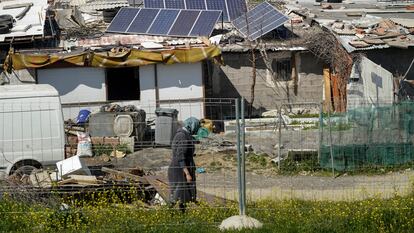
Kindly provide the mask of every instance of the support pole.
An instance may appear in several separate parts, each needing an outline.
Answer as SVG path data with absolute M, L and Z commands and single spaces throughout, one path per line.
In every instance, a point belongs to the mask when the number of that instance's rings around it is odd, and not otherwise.
M 280 173 L 281 167 L 281 146 L 282 141 L 281 136 L 282 117 L 282 112 L 281 114 L 282 106 L 283 105 L 281 105 L 278 110 L 278 118 L 279 116 L 278 123 L 278 169 Z
M 237 149 L 237 173 L 238 181 L 239 201 L 239 214 L 242 215 L 243 204 L 242 203 L 242 183 L 241 162 L 241 144 L 240 125 L 240 100 L 238 99 L 236 99 L 235 107 L 236 109 L 236 129 Z
M 319 138 L 318 159 L 318 164 L 320 164 L 321 152 L 322 145 L 323 139 L 323 107 L 323 103 L 322 101 L 319 105 L 319 128 L 318 126 L 319 134 Z
M 247 216 L 245 212 L 246 204 L 245 198 L 246 194 L 245 179 L 245 131 L 244 108 L 244 100 L 242 97 L 242 102 L 238 99 L 235 100 L 236 116 L 236 129 L 237 151 L 237 157 L 238 167 L 237 167 L 239 199 L 239 215 L 232 216 L 222 221 L 219 227 L 219 229 L 223 231 L 234 230 L 251 229 L 256 228 L 260 228 L 264 225 L 257 220 L 251 217 Z M 240 110 L 241 112 L 241 116 L 242 122 L 240 126 Z
M 246 146 L 245 139 L 245 102 L 243 96 L 241 99 L 241 126 L 241 153 L 241 176 L 242 192 L 241 211 L 241 215 L 246 215 L 246 183 L 245 164 L 245 144 Z
M 330 149 L 331 164 L 332 168 L 332 176 L 335 177 L 334 160 L 333 150 L 332 135 L 331 117 L 330 111 L 332 110 L 328 109 L 328 121 L 329 133 Z

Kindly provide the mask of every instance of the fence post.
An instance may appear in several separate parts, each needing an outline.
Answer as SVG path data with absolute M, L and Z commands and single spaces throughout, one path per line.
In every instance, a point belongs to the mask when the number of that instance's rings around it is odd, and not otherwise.
M 319 165 L 320 163 L 321 153 L 323 138 L 323 103 L 322 101 L 319 105 L 319 137 L 318 160 Z
M 236 99 L 236 105 L 235 103 L 236 111 L 236 127 L 237 149 L 237 158 L 238 166 L 237 170 L 238 174 L 238 180 L 239 202 L 239 215 L 232 216 L 222 221 L 219 227 L 220 230 L 233 230 L 237 229 L 240 230 L 245 229 L 260 228 L 264 225 L 262 223 L 255 219 L 246 215 L 245 210 L 245 193 L 246 189 L 245 184 L 245 137 L 244 105 L 244 100 L 242 97 L 241 104 L 239 99 Z M 240 112 L 241 111 L 242 124 L 240 127 Z
M 239 215 L 243 215 L 242 211 L 243 207 L 242 200 L 242 189 L 241 160 L 241 144 L 240 125 L 240 100 L 237 98 L 235 101 L 235 106 L 236 110 L 235 115 L 236 113 L 236 131 L 237 147 L 237 174 L 238 182 L 239 200 Z
M 331 118 L 330 111 L 332 110 L 328 109 L 328 119 L 329 135 L 330 151 L 331 163 L 332 169 L 332 173 L 333 177 L 335 177 L 334 162 L 333 150 L 332 135 L 332 133 Z
M 281 146 L 282 141 L 281 136 L 282 117 L 282 112 L 281 114 L 283 104 L 281 104 L 278 110 L 278 142 L 278 169 L 280 173 L 281 167 Z
M 245 160 L 245 111 L 245 102 L 243 96 L 241 99 L 241 106 L 240 110 L 241 114 L 241 131 L 240 129 L 241 135 L 241 192 L 241 198 L 242 196 L 241 203 L 241 215 L 245 215 L 246 213 L 246 187 Z

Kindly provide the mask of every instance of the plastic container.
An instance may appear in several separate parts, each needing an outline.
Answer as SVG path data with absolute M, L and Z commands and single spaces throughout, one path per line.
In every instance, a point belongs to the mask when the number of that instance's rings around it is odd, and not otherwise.
M 201 126 L 202 127 L 203 127 L 207 129 L 208 129 L 209 132 L 213 132 L 214 126 L 214 124 L 212 120 L 208 119 L 202 119 L 200 120 Z
M 114 119 L 114 123 L 113 127 L 115 135 L 119 137 L 130 137 L 133 132 L 134 128 L 134 123 L 132 117 L 129 115 L 119 115 Z
M 90 111 L 86 109 L 82 109 L 81 111 L 80 109 L 77 119 L 77 124 L 83 124 L 87 122 L 89 117 L 91 113 Z
M 176 132 L 177 128 L 177 119 L 178 111 L 175 109 L 161 108 L 157 108 L 155 112 L 156 116 L 157 116 L 156 120 L 155 135 L 155 143 L 161 145 L 171 145 L 172 140 Z

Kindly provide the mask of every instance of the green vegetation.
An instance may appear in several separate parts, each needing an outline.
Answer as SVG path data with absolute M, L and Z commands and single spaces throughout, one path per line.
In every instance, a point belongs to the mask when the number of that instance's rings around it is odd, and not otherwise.
M 45 204 L 38 204 L 18 202 L 5 195 L 0 202 L 0 211 L 3 215 L 0 219 L 0 232 L 135 232 L 220 232 L 218 228 L 219 223 L 226 218 L 238 213 L 236 203 L 223 206 L 211 206 L 204 203 L 189 206 L 185 214 L 178 210 L 165 207 L 148 208 L 137 199 L 130 202 L 125 202 L 117 195 L 95 193 L 90 196 L 88 201 L 68 200 L 71 205 L 68 209 L 62 210 L 57 206 L 53 207 Z M 253 231 L 247 230 L 242 232 L 322 232 L 342 233 L 349 232 L 360 233 L 373 232 L 411 232 L 414 227 L 414 195 L 404 197 L 395 197 L 388 200 L 372 199 L 350 202 L 312 201 L 287 200 L 283 201 L 261 201 L 248 204 L 248 215 L 260 220 L 264 225 L 263 229 Z
M 278 173 L 288 175 L 293 175 L 305 172 L 308 173 L 322 172 L 322 170 L 318 162 L 317 155 L 317 153 L 311 152 L 312 153 L 292 154 L 291 152 L 286 160 L 282 160 L 281 165 L 281 169 Z M 277 167 L 277 163 L 273 165 Z
M 126 154 L 128 154 L 133 153 L 129 150 L 128 145 L 124 144 L 118 144 L 120 145 L 113 146 L 109 144 L 99 144 L 93 146 L 93 154 L 94 156 L 109 155 L 115 150 L 121 151 L 122 152 Z
M 247 162 L 253 167 L 259 166 L 261 168 L 265 168 L 268 164 L 268 155 L 264 154 L 260 154 L 250 153 L 246 155 Z
M 290 114 L 292 115 L 287 115 L 291 118 L 319 118 L 319 114 Z
M 222 169 L 223 165 L 221 162 L 217 161 L 212 161 L 210 164 L 210 166 L 208 168 L 209 171 L 216 171 Z

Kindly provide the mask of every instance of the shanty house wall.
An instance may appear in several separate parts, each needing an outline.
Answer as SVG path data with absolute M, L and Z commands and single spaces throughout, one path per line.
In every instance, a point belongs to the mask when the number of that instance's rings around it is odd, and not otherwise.
M 365 56 L 372 61 L 377 64 L 381 66 L 392 73 L 396 77 L 404 75 L 408 69 L 413 59 L 414 51 L 414 47 L 407 48 L 409 49 L 391 48 L 386 49 L 370 50 L 364 51 Z M 412 67 L 408 73 L 406 78 L 409 80 L 414 80 L 414 67 Z
M 259 58 L 256 63 L 256 73 L 255 98 L 253 106 L 255 115 L 259 115 L 264 111 L 275 109 L 281 103 L 313 102 L 318 103 L 322 102 L 323 92 L 323 64 L 311 54 L 307 52 L 295 52 L 286 51 L 282 52 L 268 52 L 269 59 L 276 61 L 291 61 L 290 66 L 297 78 L 297 91 L 295 95 L 295 78 L 291 78 L 287 81 L 274 81 L 272 74 L 267 67 L 262 59 Z M 243 53 L 227 52 L 223 54 L 225 66 L 221 66 L 215 65 L 212 73 L 212 96 L 223 98 L 235 98 L 243 96 L 249 102 L 251 97 L 252 71 L 251 53 Z M 256 57 L 260 57 L 259 53 Z
M 201 62 L 198 63 L 166 65 L 161 64 L 138 67 L 139 88 L 140 90 L 137 98 L 129 101 L 108 101 L 108 95 L 107 73 L 104 68 L 73 67 L 57 68 L 48 68 L 33 70 L 28 70 L 12 71 L 15 73 L 9 74 L 3 73 L 4 82 L 11 85 L 32 84 L 49 84 L 55 87 L 60 94 L 63 107 L 64 119 L 72 119 L 76 117 L 80 109 L 87 109 L 92 111 L 97 110 L 103 105 L 109 102 L 124 105 L 134 105 L 145 110 L 149 118 L 155 116 L 155 110 L 157 106 L 164 108 L 175 108 L 179 111 L 178 120 L 184 120 L 192 115 L 200 119 L 204 117 L 204 97 L 203 67 Z M 157 98 L 157 87 L 158 89 L 158 101 Z M 120 76 L 119 79 L 124 78 Z
M 161 64 L 144 66 L 140 67 L 140 75 L 141 103 L 142 108 L 149 114 L 154 114 L 156 106 L 155 103 L 159 102 L 159 107 L 164 108 L 174 108 L 178 110 L 178 120 L 184 120 L 191 116 L 201 119 L 205 117 L 204 108 L 204 80 L 202 62 L 190 64 L 181 64 L 167 65 Z M 158 101 L 157 100 L 157 87 L 158 85 Z

